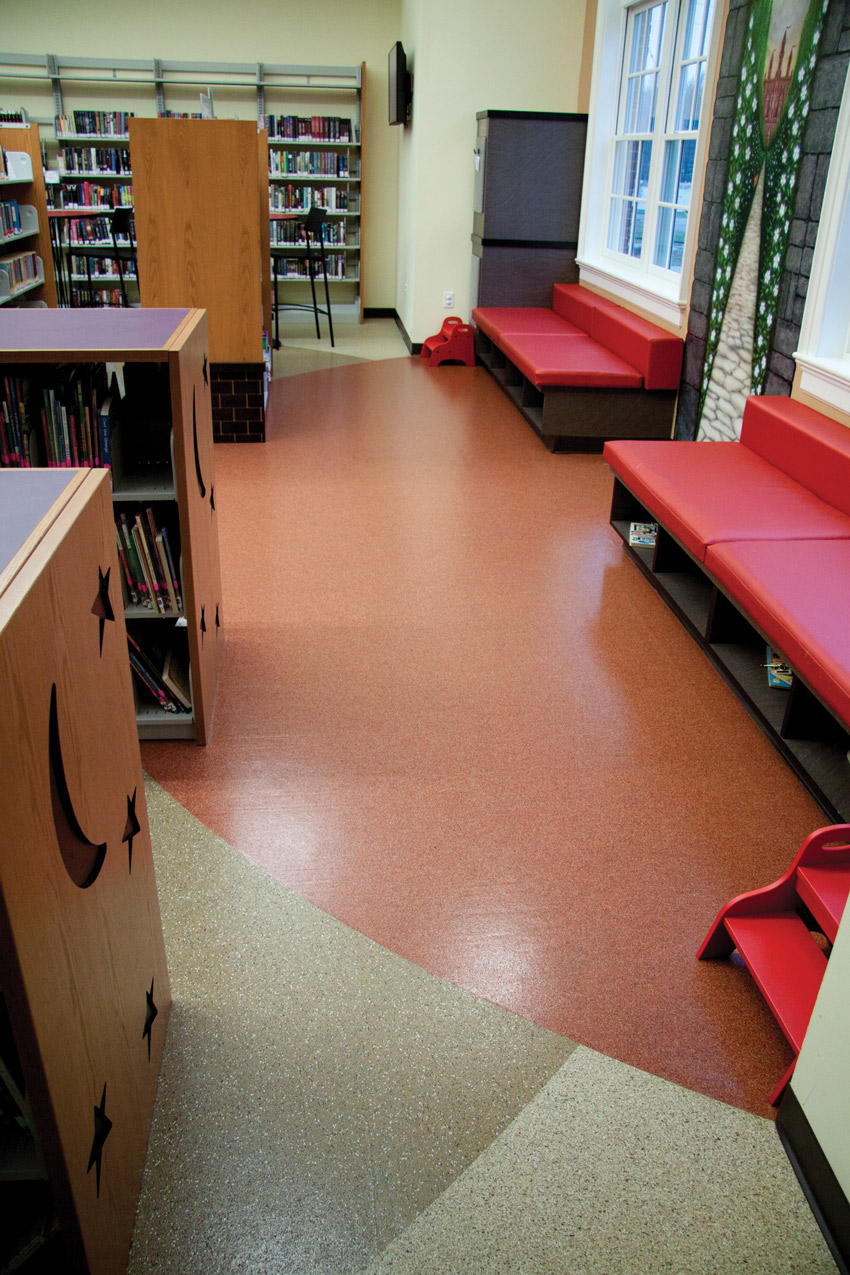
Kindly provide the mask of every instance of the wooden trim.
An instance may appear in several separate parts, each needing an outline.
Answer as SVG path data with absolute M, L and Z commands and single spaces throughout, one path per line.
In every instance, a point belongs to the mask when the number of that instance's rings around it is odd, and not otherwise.
M 80 469 L 72 478 L 2 572 L 0 572 L 0 598 L 11 584 L 15 577 L 37 548 L 45 536 L 54 524 L 58 516 L 65 507 L 77 494 L 90 471 Z

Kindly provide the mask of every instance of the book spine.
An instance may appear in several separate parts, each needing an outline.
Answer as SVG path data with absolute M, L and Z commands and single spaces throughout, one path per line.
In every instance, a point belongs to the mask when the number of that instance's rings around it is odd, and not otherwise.
M 136 515 L 135 522 L 135 529 L 137 545 L 150 587 L 156 610 L 161 614 L 165 614 L 165 605 L 161 595 L 159 581 L 153 563 L 141 515 Z
M 140 599 L 142 605 L 149 608 L 153 607 L 144 573 L 138 557 L 127 514 L 121 513 L 119 517 L 119 525 L 127 549 L 128 561 L 135 580 Z
M 166 696 L 164 692 L 154 681 L 134 650 L 130 649 L 129 655 L 131 667 L 156 700 L 160 707 L 167 712 L 173 712 L 177 711 L 176 705 Z
M 116 536 L 119 559 L 121 565 L 126 586 L 127 596 L 131 605 L 135 606 L 139 606 L 139 596 L 129 566 L 126 555 L 121 533 L 119 528 L 116 524 Z
M 167 561 L 169 575 L 171 579 L 176 602 L 177 611 L 182 614 L 184 609 L 180 587 L 179 578 L 175 560 L 171 550 L 167 529 L 164 527 L 162 531 L 162 539 Z

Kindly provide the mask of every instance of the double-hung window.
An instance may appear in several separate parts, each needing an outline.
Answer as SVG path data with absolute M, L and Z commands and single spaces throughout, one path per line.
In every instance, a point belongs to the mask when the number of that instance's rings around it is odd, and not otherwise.
M 585 180 L 579 265 L 621 279 L 637 291 L 655 293 L 664 301 L 683 300 L 682 278 L 695 232 L 689 234 L 695 173 L 701 160 L 699 137 L 707 132 L 708 79 L 716 0 L 647 0 L 625 7 L 614 0 L 601 0 L 591 110 L 591 126 Z

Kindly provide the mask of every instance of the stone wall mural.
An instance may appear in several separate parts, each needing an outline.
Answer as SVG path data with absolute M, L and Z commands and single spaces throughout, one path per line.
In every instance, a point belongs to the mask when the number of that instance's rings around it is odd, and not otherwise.
M 676 434 L 680 438 L 737 439 L 745 401 L 749 393 L 789 393 L 794 373 L 793 354 L 799 333 L 830 154 L 850 49 L 850 6 L 842 0 L 731 0 L 712 129 Z

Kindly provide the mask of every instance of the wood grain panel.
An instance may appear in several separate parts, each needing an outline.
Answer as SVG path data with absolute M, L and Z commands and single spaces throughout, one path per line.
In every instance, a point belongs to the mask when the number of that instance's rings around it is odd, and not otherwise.
M 208 310 L 210 358 L 213 362 L 261 362 L 262 356 L 263 305 L 262 294 L 263 265 L 259 228 L 260 173 L 256 125 L 249 122 L 206 120 L 157 120 L 140 118 L 129 121 L 141 301 L 143 306 L 194 306 Z
M 83 1261 L 93 1275 L 118 1275 L 126 1268 L 170 1003 L 170 994 L 135 725 L 108 474 L 92 470 L 0 597 L 0 677 L 6 709 L 0 717 L 0 764 L 4 779 L 0 874 L 3 986 L 26 1075 L 37 1129 L 71 1257 Z M 87 838 L 107 845 L 102 869 L 90 887 L 81 890 L 70 878 L 60 853 L 61 827 L 51 794 L 51 765 L 59 773 L 50 744 L 50 705 L 55 686 L 62 768 L 72 809 Z M 101 1103 L 104 1085 L 111 1130 L 103 1148 L 99 1196 L 95 1169 L 88 1170 L 93 1141 L 95 1107 Z M 99 592 L 99 571 L 109 574 L 108 593 L 115 619 L 103 621 L 91 610 Z M 143 1033 L 151 980 L 158 1012 L 148 1042 Z M 132 798 L 140 828 L 130 845 L 124 838 Z
M 207 352 L 207 327 L 204 313 L 197 313 L 193 324 L 184 328 L 170 355 L 175 454 L 183 563 L 191 562 L 191 571 L 184 570 L 184 598 L 193 675 L 193 700 L 197 743 L 206 744 L 211 723 L 220 657 L 224 639 L 218 542 L 211 401 Z M 205 632 L 200 628 L 203 614 Z
M 270 204 L 268 135 L 267 130 L 260 130 L 258 134 L 258 156 L 259 202 L 258 208 L 260 253 L 262 268 L 262 298 L 264 331 L 268 334 L 270 351 L 272 347 L 271 339 L 273 318 L 272 309 L 272 271 L 270 249 L 270 220 L 269 216 Z

